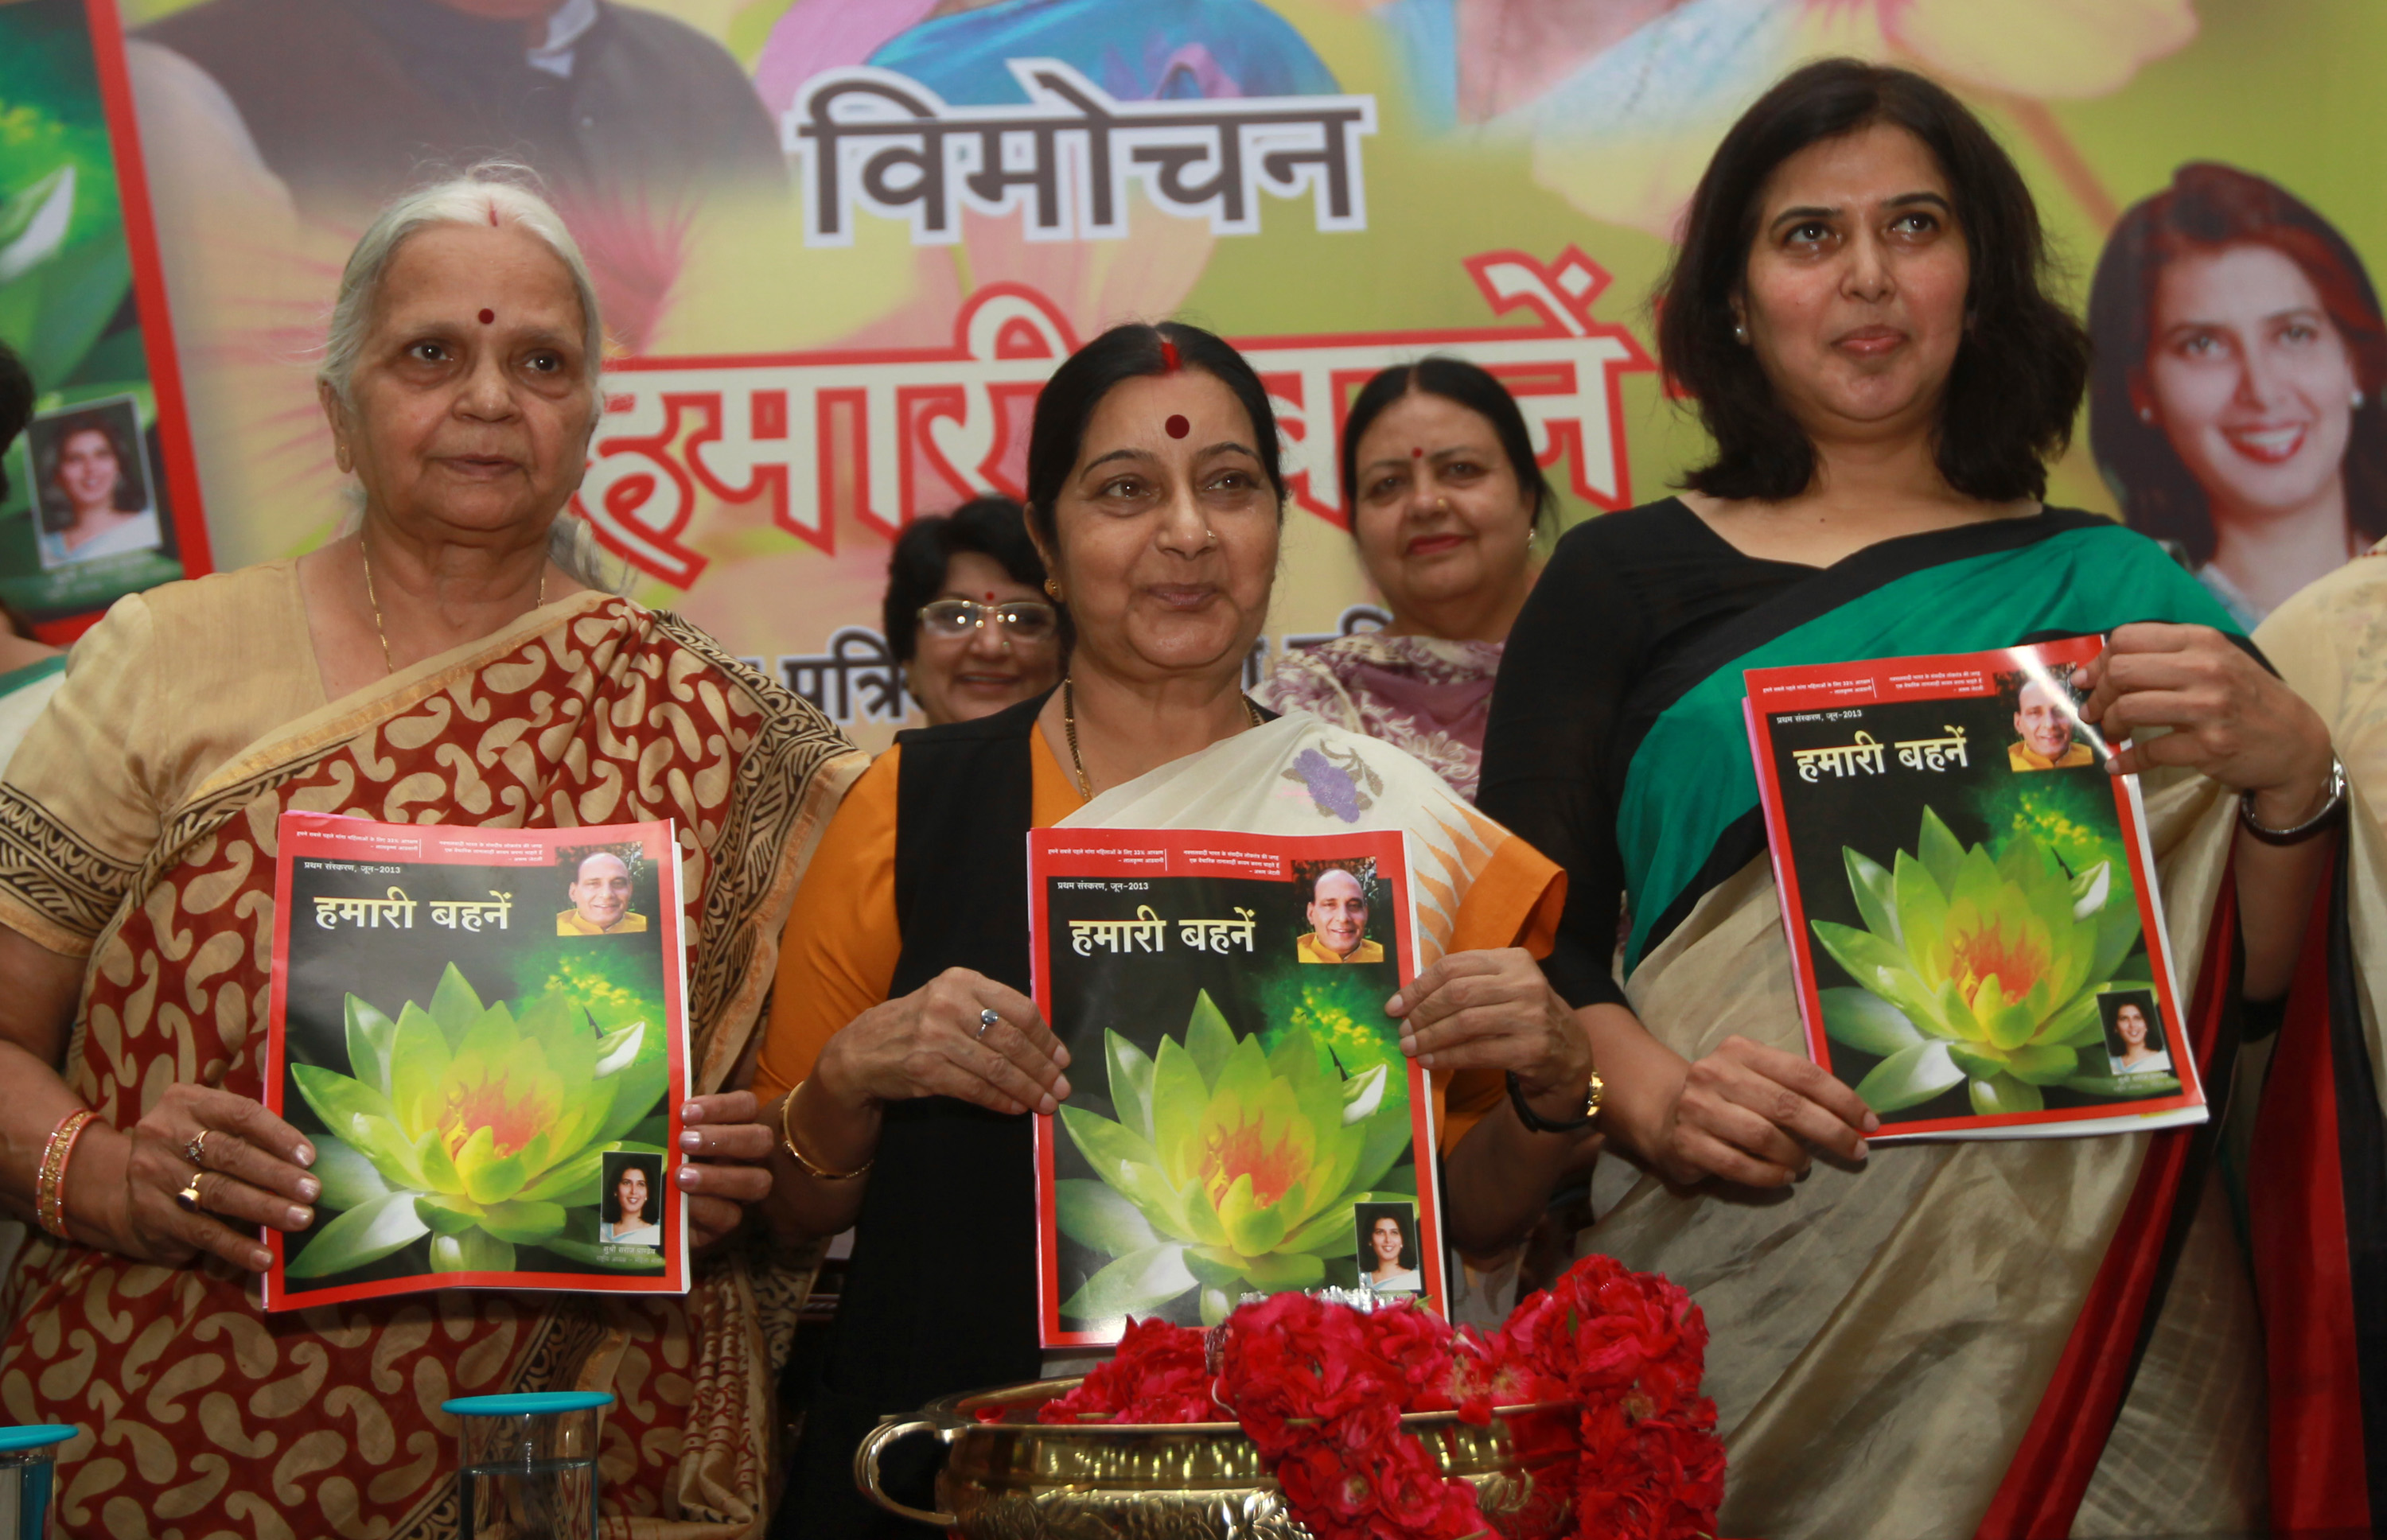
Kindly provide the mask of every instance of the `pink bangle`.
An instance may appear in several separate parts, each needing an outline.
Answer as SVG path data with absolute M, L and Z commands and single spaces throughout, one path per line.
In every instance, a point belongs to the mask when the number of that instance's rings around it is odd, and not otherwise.
M 64 1117 L 49 1137 L 39 1169 L 36 1192 L 36 1216 L 43 1229 L 58 1239 L 69 1239 L 63 1193 L 63 1179 L 75 1142 L 96 1114 L 89 1109 L 79 1109 Z

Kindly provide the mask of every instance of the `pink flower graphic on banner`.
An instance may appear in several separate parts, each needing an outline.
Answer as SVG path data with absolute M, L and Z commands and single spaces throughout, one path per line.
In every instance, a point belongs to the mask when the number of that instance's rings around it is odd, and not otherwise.
M 1478 31 L 1462 22 L 1440 36 L 1403 20 L 1393 22 L 1421 110 L 1452 128 L 1530 137 L 1535 179 L 1592 217 L 1670 238 L 1690 193 L 1724 133 L 1749 103 L 1796 65 L 1840 54 L 1917 69 L 1994 107 L 2038 148 L 2094 220 L 2110 222 L 2114 206 L 2043 104 L 2103 96 L 2126 86 L 2141 68 L 2187 45 L 2198 32 L 2192 0 L 2118 0 L 2090 6 L 2061 0 L 2012 0 L 1989 6 L 1974 0 L 1639 0 L 1609 7 L 1605 25 L 1585 26 L 1571 7 L 1528 2 L 1503 6 L 1499 24 Z

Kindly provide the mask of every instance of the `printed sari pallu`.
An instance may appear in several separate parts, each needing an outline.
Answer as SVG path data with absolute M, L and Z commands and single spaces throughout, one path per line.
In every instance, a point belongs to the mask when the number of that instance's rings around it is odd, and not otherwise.
M 739 667 L 699 631 L 621 600 L 588 592 L 543 607 L 500 633 L 264 733 L 161 814 L 162 836 L 136 865 L 85 839 L 75 818 L 11 785 L 0 793 L 0 918 L 52 950 L 92 957 L 63 1072 L 83 1102 L 122 1130 L 178 1080 L 258 1096 L 269 987 L 276 820 L 286 810 L 340 813 L 378 820 L 514 827 L 676 819 L 683 861 L 694 1089 L 719 1090 L 744 1054 L 774 970 L 782 918 L 820 828 L 863 761 L 816 712 Z M 807 1277 L 736 1246 L 702 1262 L 686 1297 L 442 1292 L 265 1317 L 250 1282 L 220 1264 L 161 1268 L 36 1235 L 11 1281 L 18 1319 L 0 1353 L 0 1405 L 12 1421 L 77 1424 L 57 1474 L 62 1523 L 74 1534 L 407 1540 L 456 1534 L 457 1423 L 437 1407 L 448 1395 L 583 1388 L 613 1391 L 600 1455 L 605 1534 L 675 1539 L 747 1533 L 759 1521 L 776 1458 L 773 1384 Z
M 2265 1331 L 2274 1365 L 2308 1348 L 2305 1314 L 2349 1296 L 2344 1257 L 2264 1282 L 2262 1321 L 2214 1161 L 2232 1098 L 2263 1092 L 2242 1076 L 2231 856 L 2239 799 L 2205 777 L 2162 771 L 2143 778 L 2171 947 L 2215 1121 L 2166 1133 L 1880 1146 L 1855 1170 L 1819 1158 L 1808 1177 L 1782 1193 L 1673 1189 L 1644 1177 L 1583 1236 L 1583 1245 L 1683 1283 L 1704 1308 L 1713 1336 L 1707 1378 L 1731 1452 L 1724 1532 L 1799 1537 L 2029 1537 L 2257 1529 L 2267 1502 L 2292 1510 L 2316 1481 L 2360 1483 L 2362 1426 L 2353 1371 L 2339 1375 L 2330 1403 L 2355 1431 L 2332 1472 L 2265 1462 Z M 2156 621 L 2210 625 L 2245 646 L 2233 622 L 2150 541 L 2092 520 L 2012 520 L 1875 547 L 1776 595 L 1703 637 L 1630 702 L 1618 832 L 1634 919 L 1623 956 L 1630 1002 L 1652 1033 L 1692 1060 L 1736 1034 L 1798 1054 L 1802 1037 L 1743 715 L 1743 669 L 1986 650 Z M 2338 1149 L 2368 1150 L 2372 1169 L 2346 1172 L 2344 1223 L 2378 1223 L 2377 982 L 2323 963 L 2299 993 L 2277 1056 L 2280 1067 L 2334 1056 L 2334 1110 L 2368 1133 L 2255 1153 L 2254 1214 L 2298 1204 L 2323 1172 L 2337 1193 Z M 2346 936 L 2349 886 L 2377 928 L 2377 840 L 2367 836 L 2341 860 L 2322 938 Z M 2298 1084 L 2272 1075 L 2267 1098 L 2311 1102 L 2314 1080 L 2300 1067 Z

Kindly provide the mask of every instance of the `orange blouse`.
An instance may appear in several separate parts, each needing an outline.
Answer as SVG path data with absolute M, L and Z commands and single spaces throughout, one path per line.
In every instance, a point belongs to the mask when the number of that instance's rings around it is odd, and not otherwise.
M 863 1013 L 886 1000 L 903 945 L 894 894 L 898 772 L 901 746 L 881 755 L 849 790 L 812 859 L 786 924 L 768 1029 L 758 1057 L 752 1089 L 765 1105 L 810 1074 L 828 1039 Z M 1550 951 L 1564 897 L 1564 873 L 1520 838 L 1502 843 L 1468 889 L 1450 942 L 1450 952 L 1522 945 L 1538 958 Z M 1496 1071 L 1464 1071 L 1435 1080 L 1441 1094 L 1439 1145 L 1447 1151 L 1505 1096 L 1505 1079 Z M 1032 734 L 1031 826 L 1050 827 L 1085 805 L 1042 733 Z

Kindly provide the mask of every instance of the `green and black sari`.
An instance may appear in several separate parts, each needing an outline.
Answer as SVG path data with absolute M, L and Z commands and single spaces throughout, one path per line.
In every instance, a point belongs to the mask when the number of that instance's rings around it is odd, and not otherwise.
M 1712 1332 L 1707 1373 L 1731 1451 L 1724 1529 L 1774 1539 L 2199 1532 L 2258 1527 L 2266 1500 L 2263 1338 L 2244 1257 L 2211 1167 L 2222 1119 L 2209 1125 L 2166 1134 L 1880 1147 L 1855 1171 L 1823 1162 L 1787 1191 L 1673 1190 L 1645 1177 L 1602 1215 L 1580 1243 L 1673 1278 L 1699 1300 Z M 1801 1034 L 1742 710 L 1744 669 L 1994 649 L 2153 621 L 2208 625 L 2248 645 L 2216 602 L 2154 544 L 2106 520 L 2064 510 L 1884 541 L 1825 569 L 1747 558 L 1674 500 L 1597 519 L 1564 539 L 1511 637 L 1494 702 L 1480 805 L 1571 871 L 1570 906 L 1547 971 L 1572 1003 L 1626 1003 L 1659 1040 L 1695 1060 L 1735 1035 L 1799 1053 Z M 2237 799 L 2203 776 L 2160 772 L 2143 779 L 2170 941 L 2209 1098 L 2226 1108 L 2241 1051 L 2229 863 Z

